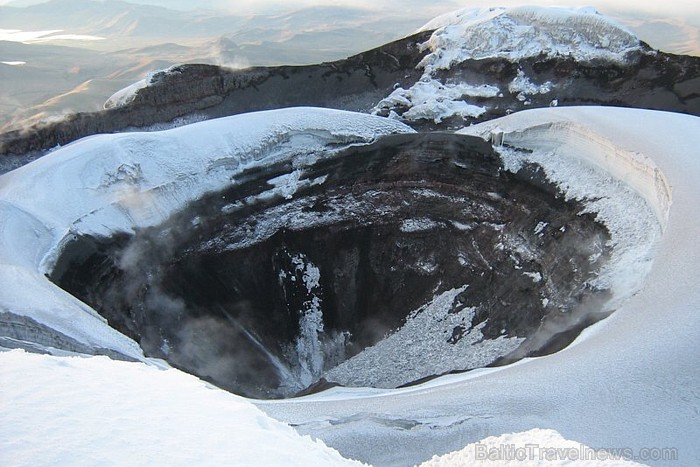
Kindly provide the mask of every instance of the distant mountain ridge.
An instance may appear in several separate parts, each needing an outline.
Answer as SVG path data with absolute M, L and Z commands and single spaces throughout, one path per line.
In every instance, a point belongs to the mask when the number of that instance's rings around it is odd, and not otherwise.
M 63 120 L 0 135 L 0 154 L 18 154 L 51 148 L 94 133 L 113 132 L 171 122 L 175 119 L 205 119 L 253 111 L 292 106 L 317 106 L 372 113 L 403 120 L 420 129 L 451 129 L 497 117 L 528 108 L 563 105 L 608 105 L 647 108 L 700 115 L 700 58 L 674 55 L 656 51 L 596 13 L 586 10 L 509 9 L 485 11 L 439 27 L 435 32 L 429 30 L 343 60 L 307 66 L 254 67 L 242 70 L 206 65 L 187 64 L 171 68 L 144 86 L 136 86 L 134 95 L 108 102 L 108 109 L 94 113 L 79 113 Z M 471 35 L 488 35 L 490 21 L 501 21 L 516 32 L 493 40 L 494 51 L 475 56 L 468 45 Z M 529 34 L 528 38 L 517 43 L 529 48 L 534 40 L 542 52 L 518 51 L 509 42 L 519 34 Z M 572 44 L 566 45 L 568 23 L 581 29 L 571 31 Z

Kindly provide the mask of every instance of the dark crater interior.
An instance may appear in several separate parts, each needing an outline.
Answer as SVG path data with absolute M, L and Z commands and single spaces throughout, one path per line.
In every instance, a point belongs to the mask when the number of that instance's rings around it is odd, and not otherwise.
M 537 166 L 526 166 L 516 174 L 504 171 L 500 156 L 483 140 L 452 134 L 428 133 L 384 137 L 370 145 L 350 148 L 298 170 L 293 160 L 246 171 L 226 190 L 208 196 L 188 206 L 161 226 L 108 238 L 78 237 L 67 245 L 52 274 L 52 280 L 99 311 L 112 326 L 139 342 L 147 355 L 166 359 L 169 363 L 235 393 L 258 398 L 288 397 L 325 382 L 325 372 L 400 328 L 410 314 L 446 290 L 469 286 L 455 298 L 448 313 L 473 306 L 472 322 L 446 328 L 437 338 L 453 346 L 474 326 L 481 325 L 482 341 L 514 336 L 524 339 L 517 348 L 484 362 L 484 366 L 558 350 L 595 318 L 608 293 L 588 285 L 608 258 L 608 231 L 574 201 L 565 201 Z M 453 371 L 469 370 L 455 365 Z

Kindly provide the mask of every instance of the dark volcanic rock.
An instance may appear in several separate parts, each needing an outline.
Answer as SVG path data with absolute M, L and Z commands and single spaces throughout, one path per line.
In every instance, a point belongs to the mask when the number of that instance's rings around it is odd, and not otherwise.
M 366 112 L 383 97 L 390 93 L 395 83 L 410 85 L 421 75 L 416 67 L 422 56 L 417 45 L 428 38 L 430 33 L 422 33 L 357 55 L 344 60 L 308 66 L 259 67 L 242 70 L 233 70 L 212 65 L 194 64 L 182 65 L 154 76 L 152 85 L 140 90 L 134 101 L 123 107 L 110 108 L 98 112 L 73 114 L 60 121 L 42 124 L 0 135 L 0 154 L 20 154 L 52 148 L 92 134 L 117 132 L 132 127 L 145 127 L 194 114 L 212 118 L 253 111 L 296 106 L 317 106 Z
M 474 308 L 473 319 L 436 337 L 454 346 L 477 325 L 485 340 L 513 337 L 525 338 L 525 354 L 544 348 L 549 339 L 541 334 L 547 323 L 556 320 L 560 331 L 576 323 L 605 298 L 605 291 L 594 290 L 587 284 L 607 258 L 609 233 L 576 203 L 564 201 L 536 167 L 527 167 L 515 174 L 503 171 L 500 157 L 484 141 L 456 134 L 389 135 L 372 145 L 349 149 L 335 157 L 324 159 L 301 171 L 287 162 L 245 172 L 231 189 L 211 195 L 189 206 L 163 225 L 115 238 L 80 238 L 67 246 L 52 275 L 54 281 L 98 310 L 115 328 L 139 341 L 147 354 L 166 358 L 170 363 L 235 392 L 258 397 L 290 396 L 318 382 L 324 371 L 365 349 L 405 323 L 407 316 L 444 291 L 469 286 L 458 294 L 447 313 Z M 277 189 L 290 177 L 298 181 L 295 193 Z
M 35 320 L 30 317 L 9 312 L 1 311 L 0 316 L 0 349 L 22 349 L 29 352 L 44 353 L 56 352 L 60 354 L 71 353 L 87 355 L 102 355 L 107 356 L 115 360 L 134 361 L 132 358 L 110 349 L 102 348 L 95 348 L 80 342 L 47 326 Z

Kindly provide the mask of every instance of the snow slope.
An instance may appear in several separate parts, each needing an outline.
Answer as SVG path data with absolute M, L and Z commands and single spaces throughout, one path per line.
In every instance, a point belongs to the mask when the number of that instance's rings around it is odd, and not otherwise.
M 120 107 L 124 106 L 132 102 L 135 98 L 139 90 L 148 86 L 151 85 L 152 73 L 149 73 L 146 77 L 134 83 L 119 90 L 110 96 L 105 102 L 103 106 L 106 109 Z
M 99 135 L 80 140 L 16 170 L 0 176 L 0 309 L 31 318 L 70 338 L 94 348 L 111 349 L 133 359 L 142 359 L 143 355 L 136 343 L 110 328 L 97 313 L 48 281 L 43 275 L 51 270 L 63 244 L 77 234 L 108 235 L 115 232 L 130 232 L 137 228 L 155 225 L 205 193 L 229 186 L 234 175 L 245 168 L 283 158 L 292 160 L 300 170 L 307 162 L 352 144 L 368 143 L 383 134 L 414 131 L 400 123 L 368 115 L 324 109 L 298 108 L 255 113 L 202 122 L 160 132 Z M 276 188 L 287 197 L 293 195 L 293 185 Z
M 218 466 L 295 465 L 300 466 L 363 465 L 345 459 L 321 442 L 299 436 L 291 427 L 270 418 L 245 399 L 212 387 L 194 377 L 174 369 L 163 371 L 141 363 L 116 362 L 105 357 L 68 358 L 31 354 L 17 350 L 0 353 L 0 416 L 3 421 L 0 431 L 0 464 L 7 466 L 69 466 L 119 465 Z
M 425 45 L 432 52 L 423 60 L 423 66 L 429 70 L 438 69 L 449 69 L 453 64 L 470 59 L 505 58 L 515 61 L 521 58 L 536 56 L 543 54 L 551 56 L 570 56 L 579 61 L 589 61 L 597 59 L 619 61 L 628 52 L 640 49 L 640 40 L 630 31 L 621 25 L 599 13 L 592 7 L 573 8 L 567 7 L 520 6 L 512 7 L 471 8 L 459 10 L 436 18 L 422 27 L 419 31 L 436 30 Z
M 299 400 L 259 403 L 259 407 L 276 418 L 295 424 L 301 433 L 315 434 L 347 456 L 390 466 L 428 460 L 432 455 L 455 451 L 485 437 L 546 427 L 591 447 L 627 448 L 642 462 L 654 465 L 669 465 L 661 459 L 648 458 L 646 448 L 677 448 L 678 462 L 672 465 L 692 466 L 700 464 L 700 426 L 697 422 L 700 411 L 700 338 L 700 287 L 700 251 L 697 247 L 697 234 L 700 230 L 700 153 L 700 118 L 678 114 L 630 109 L 586 107 L 534 109 L 468 128 L 468 132 L 489 138 L 494 134 L 522 149 L 546 152 L 553 162 L 580 154 L 597 157 L 586 162 L 575 156 L 570 162 L 572 167 L 596 164 L 628 182 L 646 199 L 663 230 L 652 264 L 637 293 L 627 299 L 610 317 L 586 330 L 569 348 L 550 356 L 524 360 L 510 366 L 442 377 L 418 387 L 388 391 L 340 388 Z M 593 196 L 605 196 L 606 185 L 597 186 Z M 662 173 L 665 183 L 646 183 Z M 633 218 L 635 211 L 628 206 L 626 215 Z M 629 274 L 621 262 L 620 276 Z

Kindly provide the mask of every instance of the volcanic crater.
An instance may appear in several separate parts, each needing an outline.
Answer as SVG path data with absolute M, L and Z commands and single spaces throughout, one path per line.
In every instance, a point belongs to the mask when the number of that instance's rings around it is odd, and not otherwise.
M 139 342 L 144 352 L 238 394 L 259 398 L 289 397 L 331 384 L 394 387 L 451 371 L 462 371 L 556 351 L 570 342 L 591 320 L 589 311 L 607 300 L 609 293 L 590 284 L 610 256 L 609 231 L 576 201 L 566 200 L 537 165 L 526 165 L 515 173 L 505 170 L 502 158 L 487 142 L 470 136 L 443 133 L 385 135 L 369 145 L 356 145 L 303 164 L 294 158 L 243 171 L 224 191 L 211 193 L 184 208 L 161 225 L 107 237 L 80 236 L 68 243 L 52 271 L 51 280 L 98 311 L 113 327 Z M 408 351 L 379 345 L 394 336 Z M 373 348 L 380 353 L 379 362 L 361 358 Z

